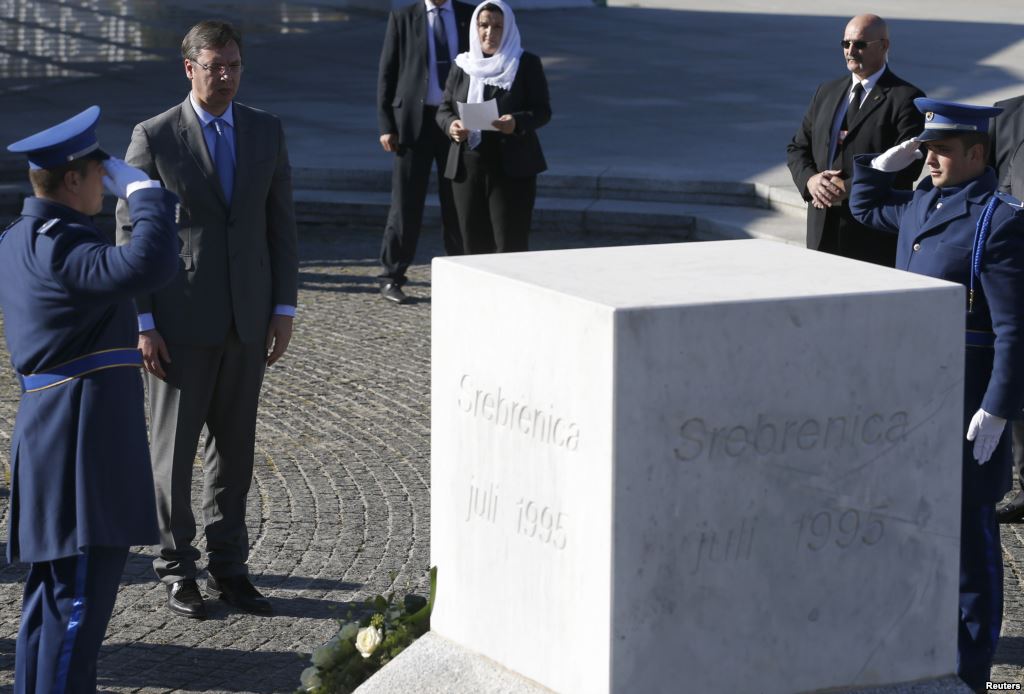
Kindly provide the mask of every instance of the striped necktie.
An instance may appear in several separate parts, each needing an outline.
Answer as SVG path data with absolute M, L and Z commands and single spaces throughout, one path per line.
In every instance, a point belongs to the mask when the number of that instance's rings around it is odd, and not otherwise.
M 444 90 L 451 65 L 448 39 L 443 17 L 444 7 L 436 7 L 434 10 L 435 14 L 433 28 L 435 55 L 436 73 L 440 89 Z

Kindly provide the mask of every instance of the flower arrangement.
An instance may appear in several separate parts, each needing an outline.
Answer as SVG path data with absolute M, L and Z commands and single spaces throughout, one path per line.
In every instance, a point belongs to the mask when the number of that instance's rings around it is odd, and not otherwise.
M 436 566 L 429 571 L 429 598 L 407 593 L 398 604 L 395 592 L 370 598 L 365 603 L 367 615 L 360 619 L 353 619 L 351 611 L 332 639 L 311 654 L 312 665 L 302 672 L 298 693 L 323 694 L 350 694 L 361 684 L 429 629 L 429 620 L 436 592 Z

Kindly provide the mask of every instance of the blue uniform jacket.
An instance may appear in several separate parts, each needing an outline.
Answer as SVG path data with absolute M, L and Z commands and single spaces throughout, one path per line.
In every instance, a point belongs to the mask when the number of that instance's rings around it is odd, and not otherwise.
M 969 287 L 972 262 L 972 248 L 978 220 L 998 184 L 992 168 L 958 189 L 939 190 L 926 178 L 914 192 L 891 189 L 895 175 L 870 168 L 871 154 L 856 157 L 850 201 L 851 212 L 861 223 L 898 234 L 896 268 L 955 282 Z M 974 311 L 967 312 L 968 297 L 965 291 L 966 329 L 995 335 L 994 347 L 967 346 L 965 360 L 964 411 L 964 432 L 978 408 L 1007 419 L 1018 419 L 1024 400 L 1024 217 L 1017 208 L 1001 202 L 995 210 L 975 284 Z M 972 456 L 973 444 L 963 441 L 963 496 L 965 505 L 986 504 L 999 500 L 1009 489 L 1011 460 L 1009 435 L 1005 433 L 991 460 L 980 466 Z
M 158 543 L 154 492 L 144 415 L 142 382 L 138 368 L 120 367 L 97 371 L 58 386 L 22 394 L 12 439 L 8 560 L 45 561 L 77 554 L 85 545 L 126 546 Z M 88 217 L 63 205 L 36 197 L 25 200 L 21 216 L 8 228 L 0 242 L 0 303 L 3 312 L 5 337 L 14 368 L 22 374 L 40 372 L 94 351 L 137 347 L 138 336 L 133 296 L 159 288 L 177 273 L 178 245 L 175 220 L 176 195 L 162 189 L 143 189 L 131 194 L 130 207 L 134 233 L 130 246 L 116 247 L 105 241 Z

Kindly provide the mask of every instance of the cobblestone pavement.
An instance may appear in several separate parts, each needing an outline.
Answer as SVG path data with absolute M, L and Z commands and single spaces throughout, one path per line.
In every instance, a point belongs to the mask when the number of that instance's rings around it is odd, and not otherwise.
M 99 662 L 100 690 L 115 692 L 286 692 L 294 690 L 312 649 L 329 639 L 352 602 L 407 583 L 422 593 L 429 560 L 429 436 L 430 312 L 429 265 L 412 267 L 408 292 L 416 301 L 411 306 L 392 306 L 379 298 L 376 279 L 379 232 L 347 232 L 343 235 L 304 230 L 301 236 L 300 298 L 295 335 L 285 358 L 269 370 L 263 392 L 257 437 L 256 471 L 248 509 L 253 582 L 270 597 L 276 614 L 268 619 L 242 614 L 214 600 L 209 621 L 202 622 L 176 617 L 163 608 L 165 592 L 152 575 L 152 548 L 134 548 Z M 24 565 L 0 566 L 0 691 L 10 691 Z M 0 539 L 7 537 L 9 438 L 18 401 L 18 388 L 8 367 L 0 370 L 0 457 L 4 478 L 0 512 Z M 537 238 L 535 248 L 545 248 L 672 240 L 658 237 L 621 238 L 550 235 Z M 436 234 L 426 234 L 419 258 L 440 252 Z

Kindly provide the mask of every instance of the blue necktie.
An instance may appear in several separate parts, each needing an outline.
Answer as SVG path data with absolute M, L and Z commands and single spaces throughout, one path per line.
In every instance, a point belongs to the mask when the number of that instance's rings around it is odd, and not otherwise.
M 227 202 L 231 204 L 233 189 L 234 171 L 235 165 L 227 138 L 229 137 L 225 123 L 222 119 L 218 118 L 212 121 L 215 131 L 214 162 Z
M 441 8 L 435 8 L 435 16 L 433 26 L 435 53 L 436 72 L 440 89 L 444 91 L 447 79 L 450 69 L 450 53 L 447 34 L 443 19 L 443 7 Z

